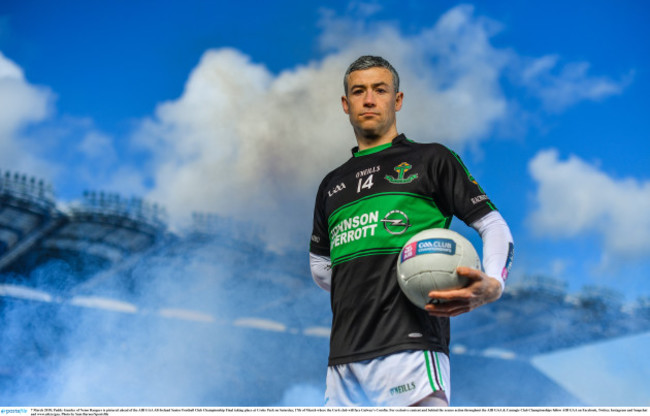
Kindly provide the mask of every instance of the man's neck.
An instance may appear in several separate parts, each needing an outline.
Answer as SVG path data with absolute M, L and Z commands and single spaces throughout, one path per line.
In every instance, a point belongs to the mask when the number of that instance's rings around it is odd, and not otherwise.
M 358 150 L 361 151 L 386 144 L 391 143 L 394 138 L 398 136 L 398 133 L 396 128 L 390 130 L 382 136 L 368 136 L 361 134 L 357 133 L 356 138 L 358 146 Z

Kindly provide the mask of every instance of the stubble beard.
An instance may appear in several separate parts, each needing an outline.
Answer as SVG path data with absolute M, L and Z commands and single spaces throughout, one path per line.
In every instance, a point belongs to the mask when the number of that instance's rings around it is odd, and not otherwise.
M 382 123 L 376 123 L 364 128 L 362 123 L 354 125 L 355 135 L 360 138 L 369 143 L 373 143 L 381 140 L 390 129 L 390 123 L 387 119 Z

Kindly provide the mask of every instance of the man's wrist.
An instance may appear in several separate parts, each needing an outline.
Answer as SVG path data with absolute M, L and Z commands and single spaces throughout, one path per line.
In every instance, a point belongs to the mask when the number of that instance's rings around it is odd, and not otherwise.
M 487 275 L 489 279 L 490 285 L 488 299 L 490 303 L 499 299 L 503 293 L 505 289 L 505 284 L 503 280 L 499 278 Z

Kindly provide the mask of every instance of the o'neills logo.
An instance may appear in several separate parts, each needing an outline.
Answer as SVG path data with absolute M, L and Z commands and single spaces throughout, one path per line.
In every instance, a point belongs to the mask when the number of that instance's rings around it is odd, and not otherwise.
M 416 386 L 414 382 L 411 382 L 406 384 L 394 387 L 390 389 L 390 394 L 391 396 L 400 394 L 408 392 L 414 390 Z
M 331 247 L 335 247 L 375 235 L 375 231 L 379 221 L 379 211 L 373 211 L 375 212 L 366 213 L 343 220 L 331 229 L 330 234 L 330 239 Z

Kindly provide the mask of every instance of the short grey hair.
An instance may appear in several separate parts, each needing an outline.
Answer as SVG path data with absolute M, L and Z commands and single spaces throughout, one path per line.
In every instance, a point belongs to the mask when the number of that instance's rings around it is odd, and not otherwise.
M 391 72 L 393 79 L 393 84 L 395 92 L 399 92 L 399 75 L 393 66 L 385 59 L 378 56 L 364 55 L 355 60 L 348 68 L 344 77 L 344 90 L 347 97 L 348 91 L 348 76 L 355 71 L 368 69 L 378 67 L 387 69 Z

